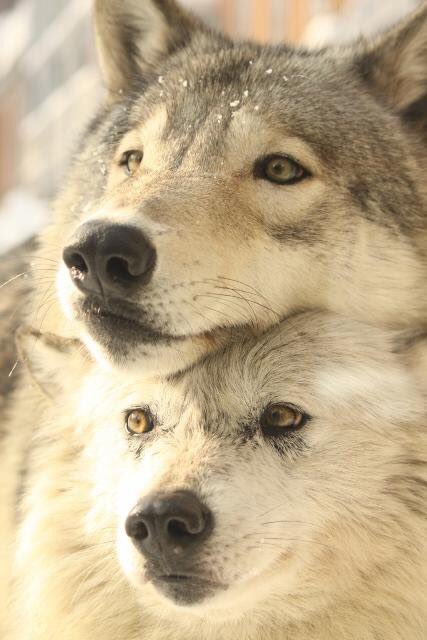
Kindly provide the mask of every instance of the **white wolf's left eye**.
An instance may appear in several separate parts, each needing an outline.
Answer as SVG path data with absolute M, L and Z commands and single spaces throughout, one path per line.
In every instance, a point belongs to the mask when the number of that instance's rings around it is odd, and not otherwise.
M 128 434 L 133 435 L 141 435 L 148 432 L 152 430 L 154 425 L 153 420 L 151 413 L 148 409 L 144 408 L 138 408 L 127 412 L 125 418 L 125 424 Z
M 254 173 L 255 177 L 267 180 L 274 183 L 282 185 L 291 185 L 309 176 L 309 172 L 295 160 L 289 156 L 276 154 L 267 156 L 258 160 L 256 164 Z
M 293 431 L 299 429 L 306 423 L 308 416 L 302 411 L 293 405 L 286 403 L 276 403 L 268 406 L 261 415 L 260 420 L 260 425 L 265 435 L 276 436 L 288 431 Z

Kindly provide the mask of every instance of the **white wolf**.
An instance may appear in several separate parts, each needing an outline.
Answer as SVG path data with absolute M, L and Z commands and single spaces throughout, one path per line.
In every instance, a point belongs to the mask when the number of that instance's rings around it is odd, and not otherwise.
M 35 377 L 56 403 L 44 396 L 42 416 L 30 414 L 27 392 L 23 393 L 1 465 L 0 487 L 16 488 L 18 528 L 9 640 L 292 640 L 424 640 L 427 626 L 426 553 L 426 401 L 423 381 L 415 365 L 415 348 L 400 336 L 331 315 L 305 314 L 291 318 L 261 337 L 248 337 L 206 358 L 185 373 L 150 381 L 135 374 L 107 374 L 83 359 L 78 347 L 48 335 L 33 343 L 30 333 L 23 337 Z M 68 374 L 57 378 L 54 371 L 46 373 L 46 361 Z M 9 513 L 15 497 L 9 494 Z M 33 435 L 33 424 L 41 424 Z

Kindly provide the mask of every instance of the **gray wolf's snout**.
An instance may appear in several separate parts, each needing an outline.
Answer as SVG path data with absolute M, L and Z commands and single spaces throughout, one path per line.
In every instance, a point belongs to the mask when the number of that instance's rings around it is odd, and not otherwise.
M 151 560 L 156 559 L 173 560 L 174 566 L 181 556 L 192 552 L 205 541 L 212 531 L 213 527 L 211 512 L 199 499 L 194 493 L 187 491 L 178 491 L 171 493 L 154 493 L 146 497 L 130 512 L 125 524 L 126 532 L 140 552 Z
M 63 260 L 75 285 L 84 293 L 92 293 L 123 298 L 135 293 L 150 281 L 156 263 L 156 251 L 146 236 L 136 227 L 95 221 L 91 221 L 80 226 L 70 244 L 63 250 Z

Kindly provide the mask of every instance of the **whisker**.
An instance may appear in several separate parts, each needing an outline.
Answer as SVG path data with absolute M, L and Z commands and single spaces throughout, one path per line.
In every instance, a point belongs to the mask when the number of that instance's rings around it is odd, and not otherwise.
M 223 276 L 220 276 L 216 279 L 221 280 L 223 280 L 234 283 L 233 282 L 246 288 L 252 291 L 258 296 L 266 302 L 269 303 L 269 301 L 266 297 L 262 292 L 251 285 L 247 283 L 227 277 Z
M 208 305 L 203 305 L 203 308 L 216 314 L 218 314 L 222 316 L 228 320 L 232 322 L 234 322 L 235 321 L 233 317 L 223 311 L 218 310 L 207 306 Z
M 194 297 L 197 298 L 210 298 L 217 299 L 224 303 L 226 302 L 225 298 L 230 298 L 233 300 L 240 300 L 246 303 L 253 315 L 253 319 L 256 324 L 257 319 L 253 309 L 251 306 L 249 301 L 241 296 L 233 296 L 229 294 L 213 293 L 208 293 L 206 294 L 199 294 Z M 242 308 L 241 305 L 238 306 Z
M 11 378 L 15 371 L 18 366 L 19 362 L 19 358 L 14 364 L 12 368 L 8 374 L 8 378 Z
M 26 254 L 22 256 L 23 258 L 29 260 L 34 261 L 38 260 L 50 262 L 57 264 L 57 260 L 51 259 L 53 258 L 48 258 L 44 256 L 33 254 L 34 255 L 28 254 Z
M 280 319 L 281 318 L 280 314 L 269 306 L 266 305 L 261 303 L 256 300 L 253 300 L 251 297 L 250 301 L 260 307 L 270 312 L 278 318 Z M 233 291 L 240 293 L 245 293 L 244 291 L 236 288 L 224 286 L 216 285 L 215 288 L 216 288 Z
M 196 300 L 200 298 L 215 298 L 219 300 L 223 304 L 230 304 L 228 305 L 234 304 L 238 310 L 238 313 L 243 315 L 242 316 L 246 321 L 246 315 L 243 313 L 247 311 L 245 307 L 240 304 L 239 305 L 234 296 L 228 296 L 225 294 L 198 294 L 193 298 Z M 230 298 L 230 300 L 223 300 L 220 298 Z
M 42 328 L 43 324 L 47 317 L 50 311 L 54 306 L 56 302 L 56 295 L 54 299 L 51 303 L 46 310 L 46 311 L 42 319 L 38 328 L 39 331 L 42 332 Z
M 36 322 L 39 314 L 45 305 L 49 303 L 56 299 L 56 292 L 52 288 L 54 283 L 50 282 L 47 287 L 42 294 L 39 304 L 33 315 L 33 321 Z
M 0 286 L 0 290 L 20 278 L 28 276 L 29 272 L 22 272 L 12 277 L 2 284 Z
M 317 524 L 311 522 L 298 520 L 277 520 L 279 521 L 265 522 L 259 522 L 260 526 L 266 526 L 272 524 L 300 524 L 306 526 L 311 526 L 315 527 L 316 525 Z M 258 532 L 261 534 L 262 536 L 262 532 Z M 252 534 L 255 535 L 257 534 Z
M 302 538 L 298 537 L 294 538 L 284 537 L 267 537 L 261 536 L 259 540 L 260 546 L 257 548 L 261 548 L 267 544 L 274 544 L 275 547 L 282 548 L 277 545 L 273 542 L 280 541 L 287 544 L 289 542 L 294 543 L 310 544 L 319 546 L 325 549 L 330 550 L 331 546 L 327 544 L 318 541 L 310 538 Z
M 103 545 L 110 544 L 115 544 L 116 542 L 116 540 L 114 538 L 113 540 L 109 540 L 96 543 L 86 544 L 84 548 L 85 550 L 88 549 L 95 548 Z
M 226 291 L 235 292 L 235 296 L 230 295 L 231 298 L 235 297 L 245 303 L 249 308 L 254 317 L 254 324 L 258 327 L 258 319 L 252 307 L 253 304 L 266 311 L 274 316 L 274 322 L 281 319 L 280 313 L 271 307 L 270 301 L 260 292 L 252 286 L 237 280 L 220 276 L 216 278 L 208 278 L 199 281 L 195 281 L 195 284 L 206 285 L 211 285 L 215 289 L 220 289 Z M 198 296 L 204 295 L 208 297 L 218 295 L 218 296 L 227 297 L 226 293 L 207 292 L 206 294 L 198 294 Z M 230 283 L 234 282 L 244 287 L 244 289 L 225 284 L 224 280 Z M 256 297 L 254 300 L 254 293 Z
M 300 524 L 313 524 L 314 527 L 314 525 L 315 524 L 304 521 L 299 521 L 293 520 L 295 521 L 289 520 L 276 520 L 278 521 L 274 521 L 264 522 L 260 524 L 264 526 L 271 524 L 286 524 L 290 523 L 295 524 L 293 523 Z
M 38 284 L 42 283 L 49 282 L 54 285 L 55 281 L 56 280 L 49 275 L 43 274 L 45 275 L 38 275 L 35 277 L 31 278 L 31 282 L 34 284 Z
M 198 316 L 199 316 L 204 320 L 209 323 L 212 323 L 212 320 L 206 315 L 202 313 L 201 312 L 194 304 L 190 303 L 189 304 L 189 305 Z
M 273 511 L 279 508 L 280 508 L 286 504 L 284 503 L 283 502 L 278 505 L 274 507 L 273 507 L 265 512 L 264 512 L 261 514 L 260 514 L 259 518 L 263 518 L 264 517 Z

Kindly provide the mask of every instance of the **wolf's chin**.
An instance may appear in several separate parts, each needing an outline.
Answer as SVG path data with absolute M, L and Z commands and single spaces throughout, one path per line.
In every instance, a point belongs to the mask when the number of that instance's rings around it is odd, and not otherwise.
M 173 604 L 180 607 L 195 606 L 199 606 L 207 600 L 213 597 L 219 590 L 223 591 L 225 587 L 216 584 L 209 581 L 185 576 L 163 576 L 151 580 L 154 587 L 161 595 Z
M 94 337 L 87 329 L 84 324 L 80 337 L 95 360 L 106 370 L 124 370 L 131 373 L 134 369 L 139 375 L 144 374 L 149 377 L 172 374 L 183 370 L 187 368 L 214 348 L 217 343 L 214 339 L 206 336 L 182 338 L 178 340 L 171 340 L 166 343 L 145 343 L 121 350 L 112 350 L 107 348 Z
M 96 301 L 86 298 L 80 298 L 72 303 L 72 317 L 77 326 L 79 336 L 97 362 L 107 369 L 121 369 L 132 370 L 133 366 L 137 367 L 139 373 L 146 371 L 147 375 L 170 373 L 186 367 L 207 350 L 195 346 L 193 337 L 174 336 L 151 326 L 150 322 L 142 322 L 135 316 L 115 313 L 116 309 L 111 310 L 103 306 L 97 306 Z
M 72 283 L 63 265 L 57 274 L 57 295 L 64 315 L 73 325 L 72 334 L 83 342 L 95 360 L 104 368 L 108 370 L 116 369 L 137 370 L 139 374 L 144 373 L 148 376 L 171 374 L 186 369 L 199 359 L 236 337 L 256 332 L 254 328 L 244 325 L 220 326 L 201 329 L 198 333 L 182 334 L 169 327 L 156 326 L 154 319 L 148 317 L 139 306 L 118 300 L 105 301 L 94 296 L 83 296 Z
M 250 329 L 244 326 L 227 328 L 221 327 L 200 334 L 176 335 L 171 332 L 154 326 L 148 321 L 141 321 L 132 308 L 131 313 L 118 314 L 107 308 L 99 308 L 94 301 L 86 298 L 73 304 L 73 315 L 80 329 L 80 337 L 94 358 L 107 369 L 125 369 L 130 372 L 134 368 L 148 375 L 162 375 L 174 373 L 186 369 L 199 359 L 232 339 L 235 335 L 246 334 Z

